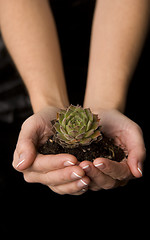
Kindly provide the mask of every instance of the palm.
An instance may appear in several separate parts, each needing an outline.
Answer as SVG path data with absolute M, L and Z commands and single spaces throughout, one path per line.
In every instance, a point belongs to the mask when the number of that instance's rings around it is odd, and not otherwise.
M 134 122 L 121 113 L 116 110 L 108 110 L 99 114 L 101 119 L 102 131 L 107 135 L 113 138 L 117 144 L 120 144 L 127 151 L 128 155 L 128 161 L 129 165 L 133 164 L 133 162 L 141 162 L 144 160 L 145 156 L 145 146 L 144 144 L 142 132 L 139 126 Z
M 124 115 L 119 112 L 116 110 L 109 110 L 111 111 L 107 111 L 102 114 L 101 125 L 102 123 L 102 131 L 107 135 L 115 139 L 116 142 L 122 145 L 128 149 L 128 151 L 131 147 L 132 149 L 131 144 L 133 147 L 133 143 L 136 141 L 137 137 L 136 132 L 139 131 L 140 131 L 140 129 L 136 123 L 135 123 Z
M 52 131 L 52 127 L 50 121 L 56 118 L 56 114 L 58 111 L 58 109 L 54 107 L 47 107 L 38 113 L 34 114 L 31 118 L 27 119 L 28 126 L 32 125 L 32 132 L 36 133 L 35 138 L 36 136 L 36 144 L 40 145 L 44 143 L 48 138 L 49 137 L 53 134 Z

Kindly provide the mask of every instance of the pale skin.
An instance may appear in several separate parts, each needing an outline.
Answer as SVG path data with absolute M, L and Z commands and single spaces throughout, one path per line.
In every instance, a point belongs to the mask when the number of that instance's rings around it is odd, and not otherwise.
M 131 77 L 142 49 L 148 26 L 149 18 L 149 0 L 116 0 L 112 1 L 108 0 L 98 0 L 94 16 L 91 43 L 88 74 L 84 103 L 84 107 L 90 107 L 94 113 L 99 114 L 103 127 L 103 131 L 120 143 L 128 150 L 128 159 L 121 162 L 122 163 L 113 162 L 107 159 L 98 158 L 91 162 L 85 160 L 80 163 L 74 156 L 67 154 L 63 154 L 43 156 L 37 152 L 37 146 L 45 141 L 51 132 L 50 120 L 54 118 L 59 108 L 64 108 L 69 105 L 64 76 L 58 40 L 54 22 L 50 8 L 46 0 L 36 0 L 31 1 L 27 0 L 0 0 L 0 24 L 3 37 L 9 51 L 21 75 L 28 90 L 31 101 L 35 114 L 25 121 L 22 127 L 14 154 L 13 166 L 17 170 L 22 172 L 27 182 L 38 182 L 46 185 L 59 194 L 68 194 L 79 195 L 84 193 L 88 189 L 95 190 L 106 189 L 110 189 L 120 185 L 124 185 L 127 181 L 133 177 L 142 177 L 143 162 L 146 154 L 142 132 L 139 126 L 122 114 L 125 106 L 128 87 Z

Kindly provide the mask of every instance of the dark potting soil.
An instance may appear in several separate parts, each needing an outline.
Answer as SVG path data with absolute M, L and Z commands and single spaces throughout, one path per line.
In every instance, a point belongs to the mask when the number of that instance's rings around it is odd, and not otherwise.
M 81 146 L 81 145 L 75 148 L 70 148 L 62 147 L 61 145 L 54 141 L 52 136 L 50 137 L 46 143 L 39 148 L 39 153 L 46 155 L 51 154 L 67 153 L 70 154 L 74 155 L 80 162 L 84 160 L 92 161 L 96 158 L 100 157 L 105 158 L 119 162 L 125 158 L 126 157 L 127 157 L 124 151 L 120 146 L 116 146 L 114 143 L 114 140 L 103 135 L 103 138 L 99 141 L 92 142 L 90 145 L 86 146 Z

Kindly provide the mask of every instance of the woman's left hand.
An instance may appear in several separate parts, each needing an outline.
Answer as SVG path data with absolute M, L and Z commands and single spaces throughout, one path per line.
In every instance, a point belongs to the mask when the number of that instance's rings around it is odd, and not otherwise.
M 128 180 L 134 177 L 138 178 L 142 176 L 143 161 L 144 161 L 146 155 L 146 151 L 144 143 L 142 131 L 140 127 L 134 122 L 118 111 L 116 110 L 100 110 L 94 113 L 98 113 L 101 119 L 100 125 L 102 125 L 102 131 L 110 137 L 114 138 L 116 144 L 120 144 L 127 150 L 128 154 L 128 158 L 118 162 L 103 158 L 96 158 L 93 162 L 85 161 L 81 162 L 79 166 L 86 172 L 86 174 L 91 180 L 89 187 L 89 189 L 96 191 L 102 189 L 110 189 L 118 186 L 122 186 L 126 184 Z

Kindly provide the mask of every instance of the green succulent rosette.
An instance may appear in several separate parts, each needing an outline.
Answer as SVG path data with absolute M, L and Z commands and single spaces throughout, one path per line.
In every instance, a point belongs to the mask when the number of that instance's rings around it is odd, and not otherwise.
M 102 135 L 100 131 L 100 128 L 98 115 L 94 114 L 92 114 L 91 110 L 88 108 L 84 109 L 80 106 L 79 105 L 75 106 L 71 105 L 65 110 L 61 110 L 58 114 L 57 112 L 57 119 L 54 121 L 52 121 L 54 132 L 54 140 L 64 147 L 73 148 L 74 148 L 80 145 L 88 145 L 93 141 L 100 139 L 101 139 Z

